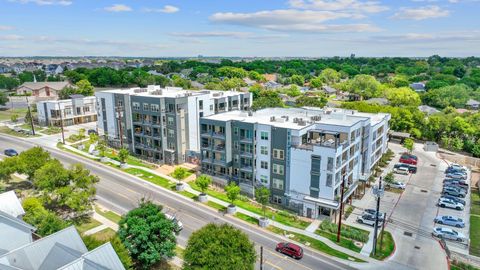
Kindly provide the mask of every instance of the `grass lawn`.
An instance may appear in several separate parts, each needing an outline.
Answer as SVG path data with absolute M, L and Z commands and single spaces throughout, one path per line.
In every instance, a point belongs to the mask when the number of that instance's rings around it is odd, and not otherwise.
M 289 239 L 291 239 L 302 244 L 307 245 L 306 243 L 308 243 L 310 247 L 319 251 L 323 253 L 343 259 L 352 261 L 357 262 L 366 262 L 362 260 L 354 257 L 352 257 L 347 254 L 340 251 L 334 249 L 330 247 L 321 241 L 304 235 L 282 230 L 278 228 L 273 226 L 269 226 L 268 229 L 274 233 L 284 235 L 285 231 L 288 235 L 294 235 Z
M 184 256 L 185 249 L 184 249 L 181 247 L 177 245 L 175 249 L 176 256 L 183 260 Z
M 128 156 L 126 162 L 127 164 L 135 166 L 139 166 L 152 169 L 152 168 L 156 167 L 155 166 L 148 164 L 137 158 L 132 156 Z M 114 160 L 119 161 L 120 161 L 117 155 L 113 153 L 112 149 L 109 149 L 109 150 L 105 152 L 105 156 Z M 115 153 L 118 153 L 117 149 L 116 151 L 115 149 Z M 88 151 L 88 149 L 86 146 L 86 150 Z
M 476 215 L 480 216 L 480 195 L 478 191 L 471 191 L 471 215 Z
M 358 249 L 354 245 L 354 241 L 358 241 L 364 243 L 368 242 L 369 233 L 368 231 L 351 226 L 343 224 L 342 226 L 341 235 L 344 240 L 344 244 L 346 248 L 349 248 L 355 251 Z M 338 225 L 327 220 L 325 220 L 320 224 L 319 229 L 317 229 L 315 233 L 331 239 L 333 234 L 334 241 L 336 241 L 336 236 L 338 229 Z M 346 243 L 348 239 L 350 243 Z
M 378 237 L 377 242 L 377 251 L 375 255 L 370 254 L 370 257 L 380 260 L 383 260 L 391 255 L 395 248 L 395 244 L 392 236 L 388 231 L 384 231 L 383 236 L 383 243 L 381 249 L 380 248 L 380 244 L 381 236 Z
M 450 267 L 451 270 L 480 270 L 479 268 L 474 267 L 474 266 L 463 263 L 462 262 L 452 261 Z
M 18 115 L 19 119 L 21 117 L 23 118 L 26 114 L 28 110 L 27 108 L 21 108 L 23 109 L 18 109 L 0 110 L 0 121 L 9 120 L 11 120 L 11 116 L 15 114 Z
M 87 231 L 96 227 L 100 226 L 102 224 L 96 220 L 92 218 L 89 218 L 89 219 L 82 223 L 83 224 L 75 225 L 75 226 L 79 233 L 82 234 Z
M 109 228 L 104 229 L 94 234 L 91 235 L 97 239 L 97 240 L 102 241 L 107 241 L 111 239 L 112 237 L 116 235 L 116 233 L 113 229 Z
M 275 212 L 267 208 L 266 215 L 269 218 L 285 225 L 297 228 L 304 229 L 311 223 L 299 219 L 294 215 L 288 213 L 284 211 L 279 212 Z M 261 206 L 257 206 L 252 204 L 248 202 L 238 200 L 235 201 L 235 205 L 251 212 L 261 215 L 263 215 L 263 212 Z M 210 189 L 205 192 L 211 196 L 229 203 L 226 193 L 215 191 Z M 202 191 L 194 182 L 189 182 L 190 186 L 197 191 Z
M 49 135 L 61 133 L 61 129 L 60 127 L 51 126 L 47 128 L 46 128 L 41 131 L 44 134 Z
M 220 211 L 225 211 L 226 209 L 226 207 L 217 203 L 216 203 L 212 201 L 207 201 L 206 205 L 207 203 L 207 205 Z
M 356 252 L 360 252 L 361 251 L 361 247 L 358 247 L 355 245 L 353 240 L 345 238 L 346 237 L 342 237 L 341 236 L 339 244 L 337 241 L 337 237 L 336 234 L 334 234 L 324 231 L 316 231 L 315 233 L 326 238 L 339 245 L 346 248 Z
M 163 187 L 166 188 L 170 188 L 172 184 L 169 180 L 141 169 L 135 168 L 129 168 L 122 170 L 130 174 L 134 175 L 152 183 Z
M 184 190 L 185 191 L 179 191 L 178 193 L 183 195 L 184 196 L 185 196 L 194 200 L 196 200 L 198 196 L 194 194 Z
M 249 216 L 239 212 L 236 212 L 234 215 L 234 216 L 250 223 L 256 225 L 260 224 L 259 223 L 258 219 Z
M 470 215 L 470 253 L 471 255 L 480 256 L 480 215 Z
M 117 223 L 118 224 L 121 219 L 121 216 L 111 211 L 104 211 L 97 206 L 95 206 L 95 211 L 102 216 L 108 219 L 113 222 Z
M 28 135 L 23 133 L 17 132 L 7 127 L 3 126 L 4 127 L 0 127 L 0 133 L 4 133 L 13 136 L 26 138 L 29 137 L 39 137 L 41 136 L 37 134 L 35 135 Z

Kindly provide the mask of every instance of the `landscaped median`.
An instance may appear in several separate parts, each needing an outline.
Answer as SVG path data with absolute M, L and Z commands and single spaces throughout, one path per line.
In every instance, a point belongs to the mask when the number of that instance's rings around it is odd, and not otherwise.
M 340 241 L 341 242 L 337 243 L 337 234 L 338 228 L 337 224 L 331 222 L 326 220 L 321 223 L 320 228 L 315 231 L 315 233 L 328 239 L 338 244 L 338 245 L 356 252 L 360 252 L 364 244 L 368 241 L 369 233 L 368 231 L 357 228 L 347 225 L 342 225 L 341 236 Z
M 390 232 L 384 230 L 383 235 L 383 243 L 382 240 L 382 235 L 380 234 L 377 240 L 377 250 L 375 255 L 371 255 L 370 257 L 380 260 L 383 260 L 389 257 L 394 252 L 395 248 L 395 243 L 393 238 Z
M 480 225 L 480 192 L 477 190 L 471 190 L 471 200 L 470 223 L 470 254 L 476 256 L 480 256 L 480 229 L 479 231 Z

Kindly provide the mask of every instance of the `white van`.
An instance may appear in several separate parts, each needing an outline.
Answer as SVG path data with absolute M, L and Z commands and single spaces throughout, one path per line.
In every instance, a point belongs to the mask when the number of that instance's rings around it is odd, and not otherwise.
M 409 174 L 409 172 L 408 168 L 404 167 L 400 167 L 398 168 L 394 168 L 394 170 L 393 171 L 398 174 L 407 175 Z

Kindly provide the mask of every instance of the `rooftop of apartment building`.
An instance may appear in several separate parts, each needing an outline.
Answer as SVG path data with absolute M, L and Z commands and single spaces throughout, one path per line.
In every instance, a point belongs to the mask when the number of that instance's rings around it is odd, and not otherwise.
M 65 103 L 71 103 L 75 101 L 73 100 L 77 100 L 80 99 L 86 101 L 95 101 L 97 97 L 93 96 L 88 96 L 86 97 L 82 95 L 73 95 L 72 94 L 71 99 L 53 100 L 49 100 L 39 101 L 38 104 L 48 103 L 52 104 Z
M 238 95 L 238 94 L 242 92 L 232 91 L 206 90 L 187 90 L 180 87 L 169 87 L 161 88 L 161 86 L 155 85 L 150 85 L 146 88 L 142 88 L 118 89 L 102 91 L 101 92 L 129 95 L 141 96 L 152 97 L 163 97 L 176 98 L 188 96 L 192 96 L 205 95 L 209 94 L 212 99 Z
M 259 110 L 254 112 L 234 111 L 227 112 L 206 117 L 203 118 L 206 119 L 221 121 L 239 121 L 249 123 L 254 123 L 274 126 L 276 127 L 300 130 L 313 124 L 325 124 L 345 126 L 351 126 L 358 122 L 363 120 L 366 118 L 370 118 L 371 123 L 375 124 L 383 120 L 388 114 L 378 114 L 360 113 L 356 111 L 333 108 L 322 108 L 305 107 L 303 108 L 270 108 Z

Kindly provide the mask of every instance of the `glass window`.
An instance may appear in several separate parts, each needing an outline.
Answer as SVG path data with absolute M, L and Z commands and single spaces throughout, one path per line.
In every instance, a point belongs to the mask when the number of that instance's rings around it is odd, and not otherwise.
M 266 184 L 268 183 L 268 176 L 264 175 L 260 175 L 260 179 L 261 183 Z
M 149 111 L 149 104 L 147 103 L 143 103 L 143 110 L 145 111 Z
M 158 112 L 159 110 L 159 105 L 157 104 L 151 104 L 150 109 L 152 112 Z
M 234 135 L 238 135 L 239 131 L 239 128 L 238 127 L 234 127 Z
M 281 179 L 273 178 L 272 182 L 272 186 L 273 188 L 283 190 L 284 186 L 284 181 Z
M 261 140 L 268 140 L 268 132 L 264 131 L 262 131 L 261 134 Z
M 331 187 L 332 186 L 333 176 L 332 174 L 327 174 L 326 185 L 327 187 Z
M 272 201 L 275 203 L 280 204 L 282 204 L 282 197 L 281 197 L 277 195 L 273 195 L 272 197 Z
M 264 155 L 268 155 L 268 150 L 267 146 L 261 146 L 261 154 Z
M 170 129 L 168 129 L 168 137 L 174 137 L 174 130 Z
M 134 110 L 139 110 L 140 108 L 140 103 L 136 102 L 134 102 L 133 101 L 132 106 Z
M 167 116 L 167 124 L 169 125 L 173 125 L 174 123 L 174 118 L 169 116 L 168 118 Z
M 284 175 L 284 166 L 282 165 L 277 164 L 273 164 L 273 173 L 281 175 Z
M 268 169 L 268 162 L 266 161 L 261 161 L 261 168 L 264 169 Z
M 334 167 L 334 161 L 333 157 L 328 157 L 327 166 L 327 170 L 332 171 Z
M 273 149 L 273 156 L 274 158 L 283 160 L 284 158 L 284 150 L 277 149 Z

